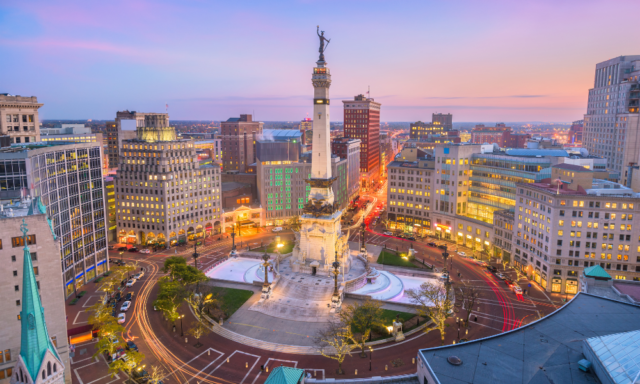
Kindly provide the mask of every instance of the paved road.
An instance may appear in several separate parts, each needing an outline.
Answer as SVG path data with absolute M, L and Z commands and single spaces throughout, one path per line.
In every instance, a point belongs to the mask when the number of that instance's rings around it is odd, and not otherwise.
M 280 365 L 288 365 L 306 369 L 317 377 L 336 377 L 334 372 L 337 366 L 335 361 L 316 355 L 299 355 L 267 351 L 234 342 L 212 333 L 201 339 L 204 347 L 194 348 L 195 341 L 190 338 L 187 343 L 180 333 L 180 322 L 174 334 L 172 325 L 163 320 L 161 313 L 153 310 L 157 279 L 162 275 L 160 269 L 165 258 L 176 253 L 163 252 L 148 255 L 127 253 L 123 256 L 127 260 L 136 260 L 147 271 L 144 278 L 131 289 L 135 292 L 134 306 L 128 313 L 125 337 L 136 342 L 144 354 L 147 368 L 153 365 L 162 366 L 167 374 L 166 383 L 263 383 L 268 374 L 259 370 L 262 365 L 271 368 Z M 472 321 L 467 336 L 465 327 L 461 329 L 461 337 L 472 339 L 488 336 L 516 328 L 554 310 L 559 303 L 548 299 L 535 290 L 523 298 L 518 298 L 506 288 L 505 284 L 473 261 L 454 256 L 451 261 L 452 278 L 455 288 L 462 280 L 479 288 L 484 293 L 476 308 L 477 322 Z M 414 373 L 416 369 L 413 360 L 418 349 L 439 345 L 439 336 L 435 331 L 428 334 L 420 333 L 400 343 L 391 343 L 377 347 L 373 354 L 372 371 L 369 373 L 369 359 L 360 358 L 356 352 L 342 364 L 347 377 L 354 377 L 357 368 L 359 377 Z M 73 383 L 85 384 L 120 383 L 126 378 L 121 374 L 112 379 L 108 376 L 106 362 L 102 359 L 91 359 L 93 343 L 75 346 L 77 353 L 72 363 Z M 202 255 L 198 260 L 198 267 L 204 269 L 229 252 L 231 247 L 230 238 L 206 243 L 197 250 Z M 421 242 L 413 242 L 419 257 L 441 269 L 443 264 L 439 249 L 432 248 Z M 409 241 L 384 236 L 369 229 L 367 242 L 405 249 L 409 246 Z M 75 306 L 69 306 L 69 319 L 80 322 L 87 317 L 83 311 L 98 297 L 91 292 Z M 241 239 L 243 245 L 250 244 L 268 243 L 274 234 L 266 231 Z M 446 343 L 452 343 L 459 335 L 453 317 L 445 339 Z M 186 330 L 195 320 L 184 306 L 180 312 L 186 315 L 182 322 Z M 181 248 L 178 253 L 192 260 L 193 246 Z M 391 360 L 402 359 L 402 366 L 394 367 Z M 283 232 L 280 237 L 292 237 L 291 232 Z M 457 272 L 463 276 L 458 279 Z M 116 252 L 112 256 L 119 257 Z

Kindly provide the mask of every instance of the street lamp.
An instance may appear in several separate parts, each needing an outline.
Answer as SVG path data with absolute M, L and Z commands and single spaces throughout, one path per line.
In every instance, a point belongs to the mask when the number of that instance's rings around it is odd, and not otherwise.
M 447 251 L 447 247 L 445 244 L 444 249 L 444 253 L 443 251 L 442 255 L 444 259 L 443 273 L 446 273 L 447 275 L 447 283 L 449 280 L 449 274 L 447 268 L 447 260 L 449 256 L 449 254 Z
M 119 253 L 121 257 L 121 264 L 123 264 L 123 259 L 124 251 L 120 251 Z
M 199 255 L 197 252 L 197 249 L 198 241 L 196 240 L 194 244 L 194 251 L 193 255 L 192 255 L 194 259 L 194 264 L 197 271 L 198 268 L 197 262 Z M 199 293 L 199 280 L 196 285 L 196 293 Z
M 264 281 L 262 290 L 263 296 L 263 298 L 269 294 L 270 290 L 270 285 L 268 281 L 268 272 L 269 260 L 270 258 L 265 249 L 265 252 L 262 257 L 263 261 L 264 275 Z
M 334 292 L 332 298 L 332 305 L 333 303 L 336 308 L 339 302 L 339 297 L 337 284 L 337 280 L 339 273 L 339 268 L 340 264 L 337 259 L 337 254 L 338 256 L 337 248 L 335 251 L 335 260 L 332 264 L 332 265 L 334 269 L 333 273 L 334 275 Z
M 184 315 L 180 315 L 179 317 L 181 321 L 181 337 L 184 336 L 183 333 L 183 320 L 182 320 L 184 317 Z
M 368 346 L 368 347 L 370 351 L 370 367 L 369 369 L 371 372 L 372 368 L 372 360 L 373 348 L 370 346 Z

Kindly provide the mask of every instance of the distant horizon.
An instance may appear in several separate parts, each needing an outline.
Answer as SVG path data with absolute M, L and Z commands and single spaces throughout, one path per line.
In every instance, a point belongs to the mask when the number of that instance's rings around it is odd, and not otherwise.
M 288 1 L 202 2 L 115 0 L 111 2 L 35 1 L 3 3 L 0 9 L 0 46 L 7 60 L 3 60 L 3 92 L 37 97 L 44 105 L 39 111 L 41 119 L 83 118 L 91 116 L 112 120 L 118 110 L 162 112 L 167 108 L 175 120 L 208 120 L 210 116 L 231 117 L 250 112 L 263 121 L 295 121 L 313 114 L 311 74 L 318 58 L 319 39 L 316 33 L 317 24 L 331 42 L 324 53 L 332 76 L 331 93 L 333 115 L 342 117 L 342 101 L 371 90 L 370 96 L 382 104 L 381 121 L 430 121 L 431 113 L 451 112 L 455 121 L 577 121 L 586 114 L 589 89 L 593 87 L 596 64 L 620 56 L 634 55 L 625 36 L 634 36 L 640 2 L 632 0 L 552 1 L 515 2 L 502 0 L 443 2 L 404 1 L 392 2 L 327 2 L 321 3 Z M 601 28 L 603 15 L 608 14 L 617 8 L 615 28 Z M 430 15 L 427 26 L 407 19 L 408 15 Z
M 506 124 L 504 125 L 512 124 L 571 124 L 575 121 L 583 120 L 581 119 L 568 122 L 553 121 L 555 122 L 541 121 L 466 121 L 454 121 L 453 124 Z M 58 119 L 42 119 L 41 122 L 64 121 L 70 121 L 87 122 L 91 120 L 91 122 L 101 122 L 114 121 L 115 119 L 71 119 L 62 118 Z M 182 122 L 223 122 L 227 120 L 213 119 L 204 119 L 200 120 L 192 119 L 171 119 L 170 117 L 169 121 Z M 298 120 L 253 120 L 266 123 L 296 123 L 302 121 L 302 119 Z M 405 123 L 410 124 L 418 121 L 382 121 L 379 123 Z M 343 121 L 330 121 L 330 123 L 343 123 Z

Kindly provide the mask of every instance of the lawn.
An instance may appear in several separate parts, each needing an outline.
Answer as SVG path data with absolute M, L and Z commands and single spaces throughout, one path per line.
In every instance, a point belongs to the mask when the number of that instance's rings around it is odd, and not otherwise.
M 281 254 L 287 254 L 292 252 L 295 245 L 293 241 L 285 240 L 287 241 L 282 241 L 280 242 L 284 245 L 283 246 L 279 248 L 279 250 Z M 275 241 L 268 245 L 266 251 L 269 253 L 276 253 L 276 245 Z M 251 250 L 253 251 L 258 252 L 265 252 L 264 247 L 260 247 L 256 249 Z
M 383 250 L 378 258 L 377 263 L 380 264 L 387 265 L 404 267 L 413 268 L 421 268 L 410 261 L 403 258 L 395 252 L 388 250 Z
M 230 317 L 252 296 L 254 292 L 247 290 L 236 289 L 232 288 L 214 287 L 212 291 L 217 293 L 219 292 L 222 298 L 222 308 L 221 308 L 226 315 L 226 319 Z
M 383 309 L 382 320 L 386 327 L 392 325 L 392 322 L 395 321 L 397 315 L 399 315 L 401 320 L 403 323 L 416 316 L 416 314 L 409 313 L 391 310 Z

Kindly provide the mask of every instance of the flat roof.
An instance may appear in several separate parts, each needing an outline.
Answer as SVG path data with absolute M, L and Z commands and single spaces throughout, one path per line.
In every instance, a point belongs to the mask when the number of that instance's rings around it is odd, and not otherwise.
M 514 330 L 491 337 L 454 345 L 420 350 L 418 354 L 441 384 L 461 384 L 465 383 L 484 384 L 517 383 L 536 383 L 591 384 L 599 382 L 594 373 L 587 373 L 579 370 L 577 362 L 584 358 L 582 353 L 583 341 L 588 338 L 638 330 L 639 326 L 640 306 L 604 298 L 584 293 L 578 293 L 569 303 L 547 316 L 535 322 Z M 451 356 L 456 356 L 462 360 L 462 364 L 457 366 L 450 364 L 446 359 Z

